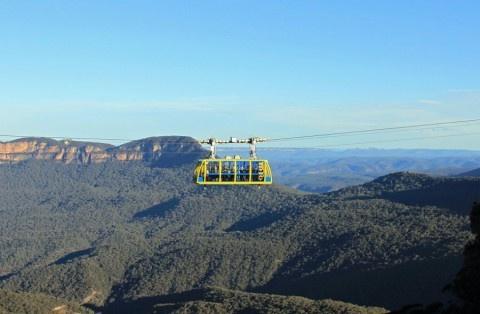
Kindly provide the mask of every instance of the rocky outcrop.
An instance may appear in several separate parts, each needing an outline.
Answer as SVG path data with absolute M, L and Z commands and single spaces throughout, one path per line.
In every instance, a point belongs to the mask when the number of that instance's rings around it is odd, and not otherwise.
M 24 138 L 8 142 L 0 142 L 0 162 L 5 163 L 18 162 L 31 159 L 42 160 L 52 160 L 67 163 L 75 162 L 82 163 L 101 162 L 106 160 L 110 157 L 106 150 L 114 146 L 108 144 L 79 142 L 66 140 L 58 141 L 47 138 Z
M 82 142 L 66 140 L 59 141 L 47 138 L 25 138 L 7 142 L 0 142 L 0 163 L 14 163 L 29 160 L 49 160 L 67 163 L 78 163 L 82 164 L 99 163 L 109 160 L 128 161 L 136 161 L 159 162 L 190 160 L 205 154 L 205 151 L 197 141 L 190 137 L 174 136 L 165 136 L 161 137 L 153 137 L 134 141 L 118 146 L 101 143 Z

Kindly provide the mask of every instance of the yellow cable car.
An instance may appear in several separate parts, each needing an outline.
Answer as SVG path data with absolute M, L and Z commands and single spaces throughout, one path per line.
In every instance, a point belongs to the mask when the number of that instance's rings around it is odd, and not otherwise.
M 223 159 L 204 159 L 199 161 L 195 169 L 194 176 L 195 183 L 201 185 L 265 185 L 272 184 L 272 174 L 271 169 L 267 160 L 253 159 L 236 159 L 227 158 Z
M 202 143 L 211 145 L 211 150 L 209 158 L 199 160 L 194 172 L 194 183 L 198 185 L 269 185 L 273 183 L 272 172 L 268 160 L 262 159 L 257 159 L 255 150 L 255 146 L 257 142 L 265 141 L 265 139 L 259 138 L 251 138 L 247 140 L 239 140 L 232 138 L 228 141 L 221 141 L 214 139 L 199 141 Z M 225 144 L 228 143 L 250 143 L 250 158 L 246 159 L 239 156 L 221 158 L 217 158 L 216 153 L 216 144 Z

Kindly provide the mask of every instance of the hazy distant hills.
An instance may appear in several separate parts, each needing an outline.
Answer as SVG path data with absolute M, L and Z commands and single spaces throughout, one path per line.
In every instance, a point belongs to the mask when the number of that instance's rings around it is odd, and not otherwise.
M 450 281 L 461 265 L 461 250 L 469 237 L 465 204 L 480 198 L 479 180 L 470 178 L 438 178 L 404 173 L 387 176 L 361 186 L 323 195 L 309 195 L 277 185 L 263 188 L 214 187 L 205 189 L 194 186 L 191 182 L 192 163 L 174 167 L 160 164 L 156 167 L 141 161 L 122 162 L 112 161 L 88 165 L 35 160 L 0 166 L 0 286 L 9 290 L 39 293 L 60 297 L 79 303 L 85 300 L 108 311 L 123 303 L 144 298 L 166 296 L 211 286 L 261 293 L 297 295 L 315 299 L 330 298 L 365 305 L 373 305 L 394 308 L 404 304 L 433 301 L 443 297 L 440 289 Z M 458 196 L 459 205 L 441 197 L 445 191 Z
M 259 147 L 259 155 L 269 159 L 272 165 L 276 181 L 301 190 L 315 192 L 327 192 L 340 189 L 348 186 L 366 183 L 378 177 L 391 173 L 408 171 L 436 175 L 454 175 L 480 167 L 480 151 L 442 150 L 359 149 L 339 150 L 293 148 L 265 148 Z M 224 153 L 231 153 L 231 150 L 224 149 Z

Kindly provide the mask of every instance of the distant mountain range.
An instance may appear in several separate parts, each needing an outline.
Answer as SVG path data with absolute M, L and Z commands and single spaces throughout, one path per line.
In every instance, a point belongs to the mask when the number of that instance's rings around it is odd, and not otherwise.
M 260 147 L 258 154 L 269 159 L 274 172 L 276 181 L 289 186 L 303 191 L 324 193 L 340 189 L 349 186 L 365 183 L 381 176 L 396 172 L 415 172 L 438 176 L 457 175 L 480 167 L 480 151 L 457 150 L 375 149 L 327 150 L 323 149 L 289 148 L 264 148 Z M 224 153 L 231 154 L 233 150 L 223 149 Z
M 113 312 L 122 304 L 138 304 L 137 300 L 176 304 L 168 313 L 187 306 L 238 307 L 222 295 L 217 303 L 207 298 L 204 302 L 181 293 L 214 286 L 234 290 L 229 295 L 246 291 L 251 299 L 269 299 L 268 294 L 305 296 L 310 299 L 333 299 L 359 304 L 394 309 L 406 304 L 431 302 L 445 298 L 441 291 L 461 267 L 463 246 L 471 236 L 468 230 L 468 208 L 473 201 L 480 199 L 480 178 L 439 178 L 409 173 L 397 173 L 379 178 L 369 183 L 325 194 L 307 194 L 279 185 L 264 188 L 226 187 L 198 188 L 190 182 L 193 159 L 172 165 L 170 160 L 124 162 L 114 159 L 89 164 L 53 162 L 49 160 L 29 160 L 0 166 L 0 287 L 7 290 L 54 296 L 79 304 L 88 299 L 89 308 Z M 195 145 L 183 147 L 188 152 L 200 149 Z M 287 300 L 271 296 L 273 304 Z M 172 302 L 180 294 L 179 302 Z

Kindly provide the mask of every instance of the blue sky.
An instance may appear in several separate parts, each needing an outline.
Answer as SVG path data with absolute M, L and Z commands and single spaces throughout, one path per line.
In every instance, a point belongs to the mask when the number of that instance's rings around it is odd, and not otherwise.
M 130 138 L 176 134 L 198 137 L 258 136 L 277 137 L 473 118 L 480 118 L 480 1 L 137 1 L 0 1 L 0 134 L 19 134 Z M 380 147 L 480 148 L 480 124 L 451 129 L 438 129 L 363 137 L 285 144 L 296 146 L 319 146 L 377 140 L 382 143 L 366 145 Z M 388 143 L 389 139 L 412 138 L 470 133 L 465 136 Z

